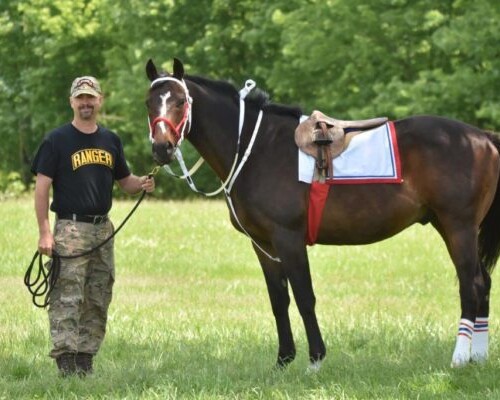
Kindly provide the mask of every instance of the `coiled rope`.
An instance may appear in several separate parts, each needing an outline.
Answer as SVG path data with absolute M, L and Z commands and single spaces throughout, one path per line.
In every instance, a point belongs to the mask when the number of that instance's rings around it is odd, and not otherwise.
M 145 197 L 147 191 L 143 190 L 140 197 L 132 209 L 119 226 L 109 237 L 95 247 L 80 254 L 72 255 L 61 255 L 53 250 L 52 255 L 52 263 L 43 264 L 43 256 L 38 250 L 35 252 L 31 262 L 26 271 L 24 278 L 24 283 L 32 297 L 32 301 L 35 306 L 41 308 L 46 308 L 50 301 L 50 295 L 59 277 L 61 262 L 62 259 L 73 259 L 85 256 L 90 254 L 103 246 L 113 238 L 122 228 L 138 207 Z M 159 167 L 155 167 L 148 177 L 150 178 L 158 172 Z M 37 259 L 38 261 L 38 269 L 34 270 Z M 43 301 L 38 300 L 44 296 Z

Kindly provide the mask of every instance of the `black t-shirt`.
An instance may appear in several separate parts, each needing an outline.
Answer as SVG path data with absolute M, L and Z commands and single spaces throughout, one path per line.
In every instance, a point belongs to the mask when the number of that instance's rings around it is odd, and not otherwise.
M 49 209 L 59 214 L 73 213 L 83 215 L 104 215 L 110 210 L 112 203 L 112 192 L 114 180 L 119 180 L 130 175 L 120 138 L 113 132 L 100 126 L 97 131 L 91 134 L 85 134 L 77 129 L 70 123 L 58 128 L 49 133 L 41 144 L 36 154 L 31 167 L 31 172 L 35 174 L 40 173 L 53 179 L 53 201 Z

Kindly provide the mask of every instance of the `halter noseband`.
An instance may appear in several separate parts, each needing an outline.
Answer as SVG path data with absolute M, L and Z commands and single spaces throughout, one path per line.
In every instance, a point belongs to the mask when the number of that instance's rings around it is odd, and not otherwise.
M 157 124 L 161 122 L 166 123 L 173 132 L 176 140 L 175 146 L 180 145 L 183 140 L 185 135 L 186 125 L 189 124 L 189 127 L 186 133 L 188 133 L 191 127 L 191 110 L 192 100 L 187 87 L 184 81 L 173 77 L 161 77 L 152 81 L 150 88 L 152 88 L 158 83 L 168 81 L 172 81 L 179 84 L 182 88 L 185 94 L 186 100 L 184 105 L 183 116 L 180 122 L 175 126 L 169 118 L 162 116 L 158 116 L 151 122 L 148 116 L 150 130 L 149 137 L 150 137 L 150 141 L 154 143 L 154 132 Z

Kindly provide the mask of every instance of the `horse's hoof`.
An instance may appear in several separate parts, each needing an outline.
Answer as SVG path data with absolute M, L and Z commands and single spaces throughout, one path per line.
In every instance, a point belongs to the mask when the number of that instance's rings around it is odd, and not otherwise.
M 488 358 L 488 354 L 480 353 L 482 354 L 477 353 L 473 353 L 471 356 L 471 362 L 475 364 L 484 364 L 487 362 Z
M 460 358 L 456 357 L 458 358 L 453 358 L 451 364 L 451 368 L 462 368 L 468 365 L 470 361 L 470 359 L 464 358 Z
M 318 361 L 311 362 L 308 367 L 306 371 L 306 373 L 311 374 L 315 374 L 319 372 L 321 368 L 322 364 L 322 360 L 316 360 Z
M 275 367 L 277 369 L 285 369 L 295 358 L 295 354 L 291 354 L 293 355 L 285 356 L 278 356 Z
M 272 369 L 273 372 L 281 372 L 286 370 L 287 366 L 288 365 L 279 364 L 281 363 L 276 363 Z

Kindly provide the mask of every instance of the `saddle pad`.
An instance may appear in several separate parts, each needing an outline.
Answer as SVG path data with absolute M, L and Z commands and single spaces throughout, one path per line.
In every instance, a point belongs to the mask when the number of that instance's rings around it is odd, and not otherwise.
M 356 184 L 379 183 L 402 183 L 401 166 L 394 123 L 391 121 L 374 129 L 366 131 L 353 137 L 346 150 L 333 160 L 333 172 L 334 178 L 327 180 L 327 184 Z M 312 183 L 315 165 L 315 158 L 299 150 L 299 157 L 298 176 L 300 182 Z

